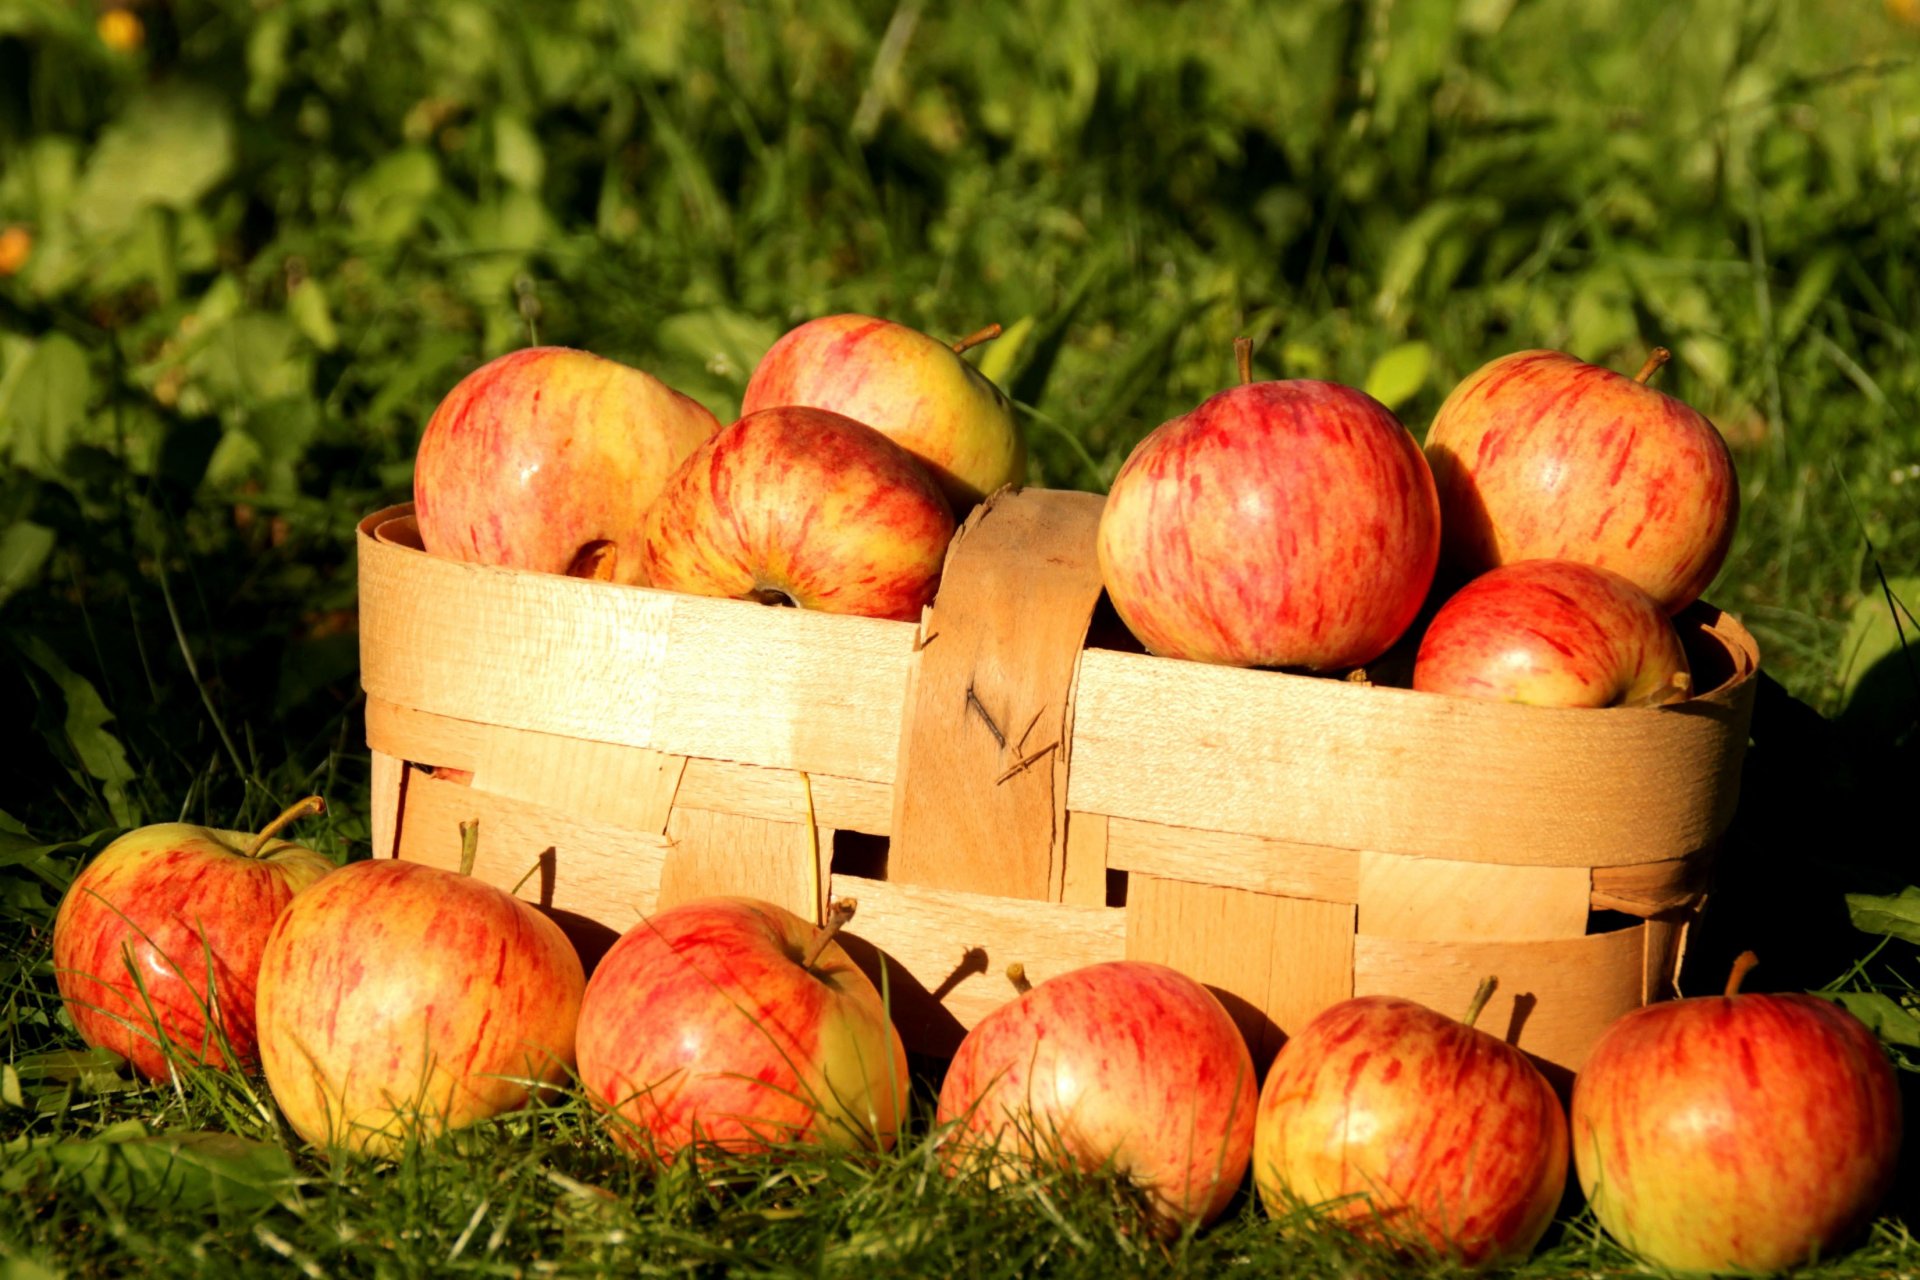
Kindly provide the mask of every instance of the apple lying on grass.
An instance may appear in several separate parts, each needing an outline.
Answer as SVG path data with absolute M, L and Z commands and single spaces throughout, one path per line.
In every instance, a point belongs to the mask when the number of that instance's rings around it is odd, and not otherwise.
M 1736 964 L 1724 995 L 1666 1001 L 1629 1013 L 1607 1029 L 1575 1079 L 1571 1109 L 1574 1155 L 1580 1183 L 1602 1226 L 1632 1252 L 1661 1268 L 1686 1272 L 1770 1272 L 1832 1253 L 1865 1226 L 1892 1184 L 1903 1126 L 1895 1074 L 1875 1036 L 1854 1015 L 1826 1000 L 1806 994 L 1740 994 L 1738 988 L 1754 958 L 1746 952 Z
M 1138 444 L 1114 480 L 1098 529 L 1098 557 L 1108 595 L 1126 626 L 1154 654 L 1234 665 L 1334 671 L 1367 663 L 1386 651 L 1416 617 L 1433 578 L 1440 547 L 1439 511 L 1428 466 L 1413 438 L 1387 408 L 1358 390 L 1332 383 L 1303 381 L 1244 382 L 1157 428 Z
M 443 399 L 425 429 L 417 451 L 414 482 L 415 512 L 422 544 L 429 553 L 461 560 L 634 583 L 640 580 L 637 555 L 641 521 L 668 476 L 696 446 L 720 428 L 706 408 L 642 371 L 580 350 L 537 346 L 503 355 L 467 375 Z
M 1610 569 L 1636 583 L 1673 615 L 1704 592 L 1724 561 L 1738 521 L 1739 491 L 1731 453 L 1715 426 L 1694 409 L 1646 384 L 1668 353 L 1658 348 L 1636 378 L 1630 378 L 1557 351 L 1526 350 L 1491 361 L 1459 384 L 1437 412 L 1425 448 L 1440 495 L 1447 561 L 1469 576 L 1522 559 L 1572 559 Z
M 267 1082 L 292 1128 L 318 1148 L 385 1156 L 453 1129 L 525 1106 L 544 1086 L 564 1083 L 574 1062 L 574 1031 L 584 983 L 581 961 L 559 927 L 529 904 L 468 875 L 394 858 L 352 863 L 296 899 L 274 926 L 261 963 L 258 1000 L 260 1051 Z M 465 865 L 470 867 L 477 823 L 465 826 Z
M 937 1123 L 952 1126 L 944 1140 L 949 1169 L 966 1170 L 979 1161 L 993 1177 L 1016 1176 L 1021 1165 L 1045 1163 L 1118 1173 L 1145 1191 L 1157 1219 L 1171 1227 L 1204 1226 L 1222 1213 L 1244 1179 L 1253 1140 L 1257 1079 L 1250 1052 L 1230 1016 L 1206 987 L 1167 966 L 1137 960 L 1095 964 L 1052 977 L 982 1019 L 966 1036 L 947 1071 L 938 1102 Z M 1009 975 L 1024 986 L 1018 967 Z
M 601 1111 L 616 1142 L 643 1156 L 667 1162 L 692 1154 L 757 1152 L 796 1143 L 838 1148 L 892 1148 L 909 1101 L 906 1055 L 879 993 L 832 935 L 852 915 L 852 900 L 836 903 L 826 927 L 818 927 L 777 905 L 744 897 L 695 899 L 657 913 L 630 929 L 601 959 L 586 990 L 578 1024 L 579 1078 L 586 1097 Z
M 647 516 L 638 559 L 644 581 L 657 588 L 898 620 L 916 620 L 934 595 L 955 525 L 947 500 L 911 454 L 871 427 L 826 410 L 789 406 L 749 413 L 698 447 L 668 481 Z
M 779 339 L 755 367 L 744 393 L 741 416 L 784 405 L 803 405 L 837 412 L 879 430 L 914 454 L 936 479 L 955 511 L 963 513 L 993 490 L 1025 480 L 1026 452 L 1008 398 L 960 354 L 973 339 L 949 345 L 902 324 L 850 313 L 805 322 Z M 997 326 L 976 338 L 998 333 Z
M 145 1077 L 165 1080 L 172 1062 L 230 1068 L 256 1062 L 255 994 L 262 953 L 275 920 L 294 897 L 336 869 L 330 858 L 276 837 L 293 821 L 324 810 L 320 797 L 309 797 L 284 811 L 258 835 L 181 823 L 148 825 L 117 838 L 77 875 L 62 902 L 53 925 L 52 958 L 62 999 L 83 1041 L 122 1054 Z
M 1358 996 L 1327 1009 L 1283 1044 L 1261 1092 L 1254 1152 L 1255 1178 L 1262 1200 L 1274 1215 L 1321 1208 L 1327 1221 L 1411 1255 L 1436 1255 L 1470 1265 L 1524 1259 L 1549 1226 L 1564 1190 L 1568 1158 L 1567 1123 L 1560 1103 L 1548 1081 L 1522 1052 L 1471 1025 L 1493 988 L 1484 982 L 1462 1023 L 1410 1000 L 1383 996 Z
M 1411 679 L 1414 689 L 1553 707 L 1647 706 L 1684 699 L 1691 689 L 1691 672 L 1678 632 L 1654 600 L 1621 575 L 1575 561 L 1535 560 L 1503 565 L 1476 578 L 1441 605 L 1421 639 Z

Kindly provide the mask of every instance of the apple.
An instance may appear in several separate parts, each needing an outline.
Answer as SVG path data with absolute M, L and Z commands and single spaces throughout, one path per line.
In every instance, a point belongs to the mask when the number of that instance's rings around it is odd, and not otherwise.
M 1447 561 L 1470 576 L 1519 559 L 1573 559 L 1611 570 L 1635 582 L 1672 615 L 1697 598 L 1717 574 L 1731 543 L 1738 517 L 1739 491 L 1731 453 L 1714 424 L 1686 404 L 1645 384 L 1668 354 L 1660 348 L 1633 379 L 1557 351 L 1527 350 L 1493 360 L 1458 385 L 1440 408 L 1427 437 L 1426 451 L 1439 490 Z
M 1434 576 L 1440 545 L 1439 511 L 1432 478 L 1415 440 L 1387 408 L 1358 390 L 1324 381 L 1245 382 L 1151 431 L 1133 451 L 1114 480 L 1098 529 L 1098 557 L 1108 595 L 1123 621 L 1151 653 L 1223 664 L 1327 671 L 1363 665 L 1385 652 L 1415 618 Z
M 698 403 L 639 370 L 583 351 L 537 346 L 503 355 L 467 375 L 442 400 L 420 438 L 414 476 L 415 513 L 422 544 L 432 554 L 467 561 L 637 583 L 637 546 L 641 521 L 668 476 L 697 445 L 720 429 L 716 418 Z
M 1866 1224 L 1892 1183 L 1901 1136 L 1901 1106 L 1894 1072 L 1874 1035 L 1848 1011 L 1813 995 L 1738 993 L 1752 955 L 1738 960 L 1724 995 L 1658 1003 L 1627 1014 L 1606 1030 L 1576 1077 L 1570 1109 L 1578 1179 L 1602 1226 L 1628 1249 L 1664 1269 L 1695 1272 L 1772 1272 L 1831 1252 Z
M 1665 613 L 1649 595 L 1620 575 L 1576 561 L 1533 560 L 1504 565 L 1475 579 L 1440 606 L 1420 641 L 1411 682 L 1416 690 L 1488 698 L 1539 706 L 1596 707 L 1653 705 L 1683 699 L 1692 686 L 1690 668 L 1678 634 Z
M 1268 1210 L 1278 1216 L 1300 1207 L 1324 1206 L 1328 1222 L 1411 1255 L 1436 1254 L 1468 1265 L 1524 1259 L 1545 1232 L 1561 1199 L 1567 1175 L 1568 1141 L 1565 1114 L 1550 1084 L 1524 1053 L 1471 1025 L 1493 987 L 1483 982 L 1463 1023 L 1407 999 L 1377 995 L 1352 998 L 1323 1011 L 1281 1047 L 1261 1092 L 1254 1153 L 1255 1183 Z
M 644 581 L 657 588 L 900 620 L 916 620 L 937 589 L 946 549 L 955 529 L 952 512 L 938 488 L 912 455 L 876 430 L 834 412 L 789 405 L 748 414 L 698 447 L 669 480 L 647 516 L 638 559 Z
M 952 346 L 901 324 L 862 315 L 845 314 L 814 319 L 788 332 L 771 347 L 752 372 L 743 398 L 742 416 L 777 406 L 801 405 L 834 411 L 879 430 L 913 453 L 930 471 L 956 511 L 963 512 L 1001 486 L 1024 482 L 1027 455 L 1008 397 L 959 354 L 976 341 L 998 333 L 997 326 Z
M 256 1063 L 255 992 L 263 948 L 275 919 L 293 898 L 336 868 L 320 853 L 276 838 L 293 821 L 325 810 L 318 796 L 302 799 L 256 835 L 183 823 L 151 824 L 118 837 L 78 874 L 63 898 L 53 926 L 52 957 L 61 998 L 83 1041 L 125 1056 L 139 1073 L 151 1079 L 166 1079 L 174 1062 L 229 1068 Z
M 943 1139 L 950 1171 L 965 1168 L 969 1159 L 998 1152 L 1022 1164 L 1051 1163 L 1118 1173 L 1145 1191 L 1158 1221 L 1173 1228 L 1204 1225 L 1221 1215 L 1245 1176 L 1253 1139 L 1257 1078 L 1249 1050 L 1228 1013 L 1203 985 L 1167 966 L 1138 960 L 1097 963 L 1052 977 L 989 1014 L 966 1035 L 949 1066 L 938 1100 L 937 1123 L 950 1127 Z M 1024 988 L 1018 966 L 1009 974 Z
M 296 1134 L 319 1148 L 388 1156 L 419 1140 L 524 1106 L 541 1086 L 563 1083 L 574 1063 L 574 1029 L 585 981 L 580 960 L 559 927 L 528 904 L 469 875 L 401 860 L 385 859 L 349 864 L 297 899 L 272 928 L 260 968 L 258 1007 L 261 1060 L 272 1093 Z
M 598 963 L 582 1004 L 578 1035 L 580 1084 L 586 1096 L 601 1111 L 615 1140 L 636 1153 L 669 1163 L 687 1153 L 758 1152 L 797 1142 L 836 1148 L 892 1148 L 909 1100 L 906 1055 L 879 993 L 832 936 L 854 910 L 852 900 L 837 902 L 825 929 L 769 902 L 736 897 L 694 899 L 657 913 L 625 933 Z

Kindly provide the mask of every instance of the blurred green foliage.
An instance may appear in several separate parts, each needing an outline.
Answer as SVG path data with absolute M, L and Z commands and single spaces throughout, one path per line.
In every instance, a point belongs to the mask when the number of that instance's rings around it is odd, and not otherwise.
M 1261 375 L 1326 377 L 1369 387 L 1420 431 L 1453 381 L 1503 351 L 1544 344 L 1631 370 L 1655 342 L 1678 353 L 1662 384 L 1708 411 L 1739 450 L 1747 505 L 1739 542 L 1714 598 L 1746 616 L 1789 688 L 1831 713 L 1846 696 L 1845 620 L 1872 582 L 1868 538 L 1892 573 L 1920 562 L 1920 32 L 1872 5 L 1751 0 L 1390 0 L 1184 5 L 1044 0 L 1013 6 L 587 0 L 570 6 L 380 0 L 147 0 L 109 20 L 71 0 L 0 0 L 0 274 L 0 621 L 15 658 L 0 665 L 0 702 L 32 722 L 52 752 L 0 786 L 0 804 L 32 829 L 76 831 L 182 811 L 257 818 L 282 792 L 354 762 L 351 525 L 366 510 L 406 496 L 416 434 L 439 396 L 481 359 L 535 340 L 581 346 L 649 368 L 729 416 L 757 354 L 792 322 L 834 310 L 870 310 L 950 336 L 998 319 L 1011 330 L 983 359 L 1026 407 L 1038 482 L 1101 489 L 1139 436 L 1227 381 L 1232 337 L 1252 334 Z

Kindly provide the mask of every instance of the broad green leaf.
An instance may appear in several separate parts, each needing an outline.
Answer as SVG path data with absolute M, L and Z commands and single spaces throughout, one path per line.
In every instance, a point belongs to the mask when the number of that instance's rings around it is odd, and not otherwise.
M 1392 348 L 1374 362 L 1367 376 L 1364 389 L 1366 393 L 1391 409 L 1396 409 L 1420 391 L 1424 386 L 1432 370 L 1433 358 L 1432 348 L 1425 341 L 1411 341 Z
M 1920 946 L 1920 887 L 1909 886 L 1896 895 L 1848 894 L 1846 900 L 1851 920 L 1855 927 L 1870 934 L 1891 936 Z
M 217 1214 L 252 1214 L 282 1203 L 296 1183 L 290 1155 L 282 1148 L 226 1133 L 208 1132 L 148 1134 L 134 1122 L 131 1133 L 123 1125 L 92 1139 L 33 1144 L 8 1143 L 6 1166 L 0 1170 L 0 1188 L 17 1192 L 33 1186 L 50 1189 L 77 1182 L 94 1195 L 113 1203 L 205 1211 Z
M 496 171 L 510 183 L 525 190 L 538 190 L 544 178 L 546 162 L 544 150 L 539 139 L 523 118 L 511 112 L 502 110 L 494 115 L 494 163 Z
M 69 337 L 57 333 L 27 347 L 24 356 L 10 355 L 4 377 L 0 377 L 0 427 L 15 465 L 54 479 L 77 430 L 82 426 L 94 388 L 85 352 Z
M 662 350 L 698 361 L 708 373 L 736 386 L 743 386 L 756 365 L 780 334 L 776 328 L 764 321 L 723 307 L 673 315 L 661 322 L 655 337 Z
M 66 1273 L 34 1258 L 17 1254 L 0 1260 L 0 1280 L 61 1280 Z
M 86 1093 L 115 1092 L 134 1085 L 123 1073 L 125 1059 L 107 1048 L 95 1047 L 81 1050 L 56 1050 L 16 1059 L 11 1065 L 23 1088 L 53 1084 L 78 1086 Z
M 235 145 L 233 124 L 219 99 L 204 91 L 163 88 L 131 101 L 122 117 L 106 129 L 88 161 L 76 201 L 76 212 L 83 226 L 109 234 L 131 229 L 144 209 L 156 205 L 179 209 L 190 208 L 227 176 L 233 164 Z
M 1826 994 L 1826 998 L 1831 999 L 1855 1015 L 1886 1043 L 1906 1048 L 1920 1048 L 1920 1018 L 1913 1010 L 1891 996 L 1878 992 L 1841 992 Z
M 381 247 L 396 244 L 413 232 L 428 201 L 440 190 L 440 168 L 432 151 L 416 147 L 396 151 L 381 158 L 349 186 L 343 202 L 357 235 Z
M 1886 662 L 1898 662 L 1903 630 L 1906 644 L 1916 666 L 1920 666 L 1920 632 L 1910 620 L 1920 614 L 1920 576 L 1890 577 L 1887 584 L 1897 601 L 1910 612 L 1900 614 L 1897 627 L 1895 614 L 1876 582 L 1853 607 L 1839 651 L 1837 666 L 1844 705 L 1852 712 L 1854 699 L 1862 694 L 1862 684 Z
M 981 373 L 998 386 L 1005 386 L 1007 377 L 1014 368 L 1024 345 L 1035 329 L 1037 319 L 1031 313 L 1005 328 L 1001 335 L 982 347 L 977 367 Z
M 324 287 L 313 278 L 308 277 L 301 280 L 290 292 L 288 298 L 288 313 L 302 334 L 321 352 L 331 352 L 338 346 L 339 337 Z
M 64 736 L 87 773 L 100 783 L 116 822 L 130 826 L 136 821 L 125 795 L 125 788 L 136 776 L 120 740 L 105 728 L 114 718 L 92 683 L 76 672 L 39 636 L 18 633 L 13 640 L 22 655 L 48 675 L 60 690 L 65 704 Z
M 53 530 L 24 519 L 9 526 L 0 534 L 0 604 L 34 580 L 50 554 L 55 542 Z

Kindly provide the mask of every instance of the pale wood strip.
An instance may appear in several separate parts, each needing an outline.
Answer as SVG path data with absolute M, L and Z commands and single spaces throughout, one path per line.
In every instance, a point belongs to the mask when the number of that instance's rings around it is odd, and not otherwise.
M 366 736 L 370 748 L 416 764 L 474 771 L 478 767 L 487 737 L 494 732 L 519 732 L 400 706 L 370 694 L 365 702 Z
M 495 795 L 534 803 L 584 819 L 657 834 L 664 832 L 686 759 L 647 749 L 522 731 L 498 730 L 485 735 L 472 785 Z
M 618 934 L 654 910 L 667 850 L 667 837 L 635 832 L 609 824 L 585 822 L 520 801 L 490 795 L 478 788 L 435 779 L 416 769 L 407 784 L 407 801 L 401 824 L 398 856 L 453 870 L 460 861 L 460 822 L 477 817 L 481 822 L 474 874 L 506 890 L 523 883 L 518 896 L 588 918 Z M 552 848 L 551 877 L 538 870 L 542 853 Z
M 396 856 L 400 816 L 409 769 L 405 761 L 376 749 L 371 752 L 371 780 L 370 815 L 372 856 L 377 859 Z
M 1476 1025 L 1558 1068 L 1559 1083 L 1580 1066 L 1595 1041 L 1611 1022 L 1640 1005 L 1645 986 L 1646 926 L 1640 926 L 1578 938 L 1524 942 L 1448 942 L 1356 936 L 1354 950 L 1354 994 L 1387 994 L 1413 999 L 1451 1017 L 1462 1017 L 1481 979 L 1491 974 L 1499 985 Z
M 1359 854 L 1358 933 L 1372 936 L 1441 941 L 1519 941 L 1583 936 L 1587 931 L 1592 874 L 1586 867 L 1514 866 L 1366 852 Z
M 1676 858 L 1709 842 L 1731 818 L 1755 686 L 1749 677 L 1675 707 L 1659 709 L 1545 709 L 1091 649 L 1082 657 L 1068 805 L 1074 810 L 1321 845 L 1491 862 L 1594 867 Z
M 1692 903 L 1703 893 L 1707 885 L 1711 851 L 1704 850 L 1688 857 L 1632 866 L 1594 868 L 1592 873 L 1591 904 L 1594 909 L 1614 910 L 1644 917 L 1651 917 Z
M 661 910 L 696 898 L 719 895 L 747 896 L 766 900 L 813 921 L 820 918 L 816 888 L 823 895 L 827 884 L 823 867 L 809 868 L 814 849 L 804 823 L 777 822 L 731 814 L 675 807 L 668 825 L 669 848 L 659 888 L 658 905 Z M 833 832 L 821 829 L 817 848 L 823 865 L 830 855 Z
M 807 816 L 806 797 L 798 771 L 695 758 L 689 760 L 674 799 L 675 807 L 708 810 L 782 821 L 804 822 Z M 885 784 L 827 774 L 810 774 L 815 818 L 822 826 L 879 835 L 890 834 L 893 803 L 892 788 Z
M 1101 906 L 1106 904 L 1109 837 L 1109 820 L 1104 815 L 1068 813 L 1066 830 L 1066 855 L 1063 870 L 1060 900 L 1077 905 Z
M 1197 829 L 1119 817 L 1108 819 L 1108 866 L 1178 880 L 1240 888 L 1271 894 L 1351 904 L 1357 900 L 1359 852 L 1262 837 Z M 1088 816 L 1075 811 L 1075 821 Z
M 1008 963 L 1021 962 L 1034 982 L 1094 963 L 1124 958 L 1126 947 L 1124 910 L 1008 899 L 984 895 L 931 890 L 836 874 L 832 879 L 832 897 L 858 899 L 858 912 L 842 936 L 855 958 L 878 985 L 882 982 L 882 956 L 892 1016 L 907 1046 L 916 1052 L 951 1055 L 968 1028 L 1016 994 L 1004 975 Z
M 1234 1018 L 1262 1070 L 1289 1035 L 1326 1008 L 1352 995 L 1354 907 L 1140 875 L 1128 878 L 1127 958 L 1165 963 L 1210 986 Z
M 948 550 L 940 590 L 923 629 L 935 638 L 921 648 L 913 702 L 907 704 L 888 873 L 892 882 L 1037 900 L 1057 899 L 1064 856 L 1065 807 L 1055 795 L 1055 759 L 1065 745 L 1069 689 L 1101 583 L 1094 543 L 1103 499 L 1093 494 L 1004 488 L 979 505 L 960 528 Z

